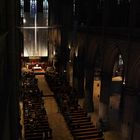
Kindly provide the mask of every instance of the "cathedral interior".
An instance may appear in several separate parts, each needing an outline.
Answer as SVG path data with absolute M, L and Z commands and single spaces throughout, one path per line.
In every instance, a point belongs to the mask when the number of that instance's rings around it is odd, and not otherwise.
M 140 140 L 140 135 L 140 74 L 140 0 L 45 0 L 0 0 L 0 140 L 94 140 Z

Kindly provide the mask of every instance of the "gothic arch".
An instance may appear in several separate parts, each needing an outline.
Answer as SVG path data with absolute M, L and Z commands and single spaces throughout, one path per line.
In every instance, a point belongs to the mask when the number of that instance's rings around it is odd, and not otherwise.
M 109 103 L 109 96 L 111 95 L 111 91 L 110 87 L 111 89 L 112 77 L 113 69 L 116 58 L 116 56 L 117 58 L 119 54 L 122 54 L 123 55 L 120 50 L 118 46 L 111 46 L 111 48 L 107 48 L 109 49 L 105 51 L 103 55 L 104 55 L 102 62 L 101 73 L 101 87 L 100 96 L 101 94 L 100 98 L 101 102 L 108 103 Z
M 116 123 L 120 117 L 120 100 L 122 96 L 121 93 L 117 94 L 112 94 L 112 79 L 113 69 L 116 59 L 119 55 L 120 54 L 122 55 L 122 59 L 124 54 L 122 54 L 122 52 L 119 47 L 112 44 L 113 45 L 108 46 L 104 52 L 103 55 L 104 56 L 102 60 L 101 80 L 100 98 L 99 111 L 99 118 L 101 118 L 104 122 L 108 123 L 111 126 L 117 130 L 118 129 L 117 126 L 120 130 L 121 124 L 116 125 L 112 120 L 115 120 Z M 106 129 L 108 129 L 107 127 Z
M 119 54 L 122 54 L 120 49 L 118 49 L 120 48 L 116 46 L 114 47 L 110 47 L 112 48 L 106 51 L 104 56 L 106 56 L 102 59 L 105 59 L 103 61 L 102 70 L 106 72 L 108 73 L 106 74 L 110 74 L 108 75 L 112 74 L 112 70 L 114 65 L 114 63 L 116 59 L 116 56 L 117 58 Z

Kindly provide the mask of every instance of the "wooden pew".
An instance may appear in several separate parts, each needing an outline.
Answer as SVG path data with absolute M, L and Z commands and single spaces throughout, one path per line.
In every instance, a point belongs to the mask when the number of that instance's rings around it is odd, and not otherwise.
M 68 116 L 72 118 L 70 119 L 77 119 L 85 117 L 87 117 L 87 115 L 85 114 L 80 114 L 82 113 L 78 114 L 68 114 L 70 115 L 64 114 L 64 116 Z
M 71 117 L 72 122 L 73 121 L 82 120 L 86 120 L 90 121 L 90 118 L 86 116 L 82 116 L 80 117 Z
M 37 140 L 38 137 L 38 140 L 44 139 L 43 138 L 43 133 L 41 131 L 40 133 L 38 132 L 36 133 L 28 133 L 26 134 L 25 132 L 25 140 L 32 140 L 36 139 Z
M 100 138 L 102 137 L 98 134 L 87 134 L 89 135 L 84 135 L 76 136 L 75 135 L 74 140 L 83 140 L 91 138 Z
M 84 127 L 86 128 L 81 128 L 72 130 L 72 133 L 75 133 L 88 131 L 97 131 L 97 128 L 93 127 Z
M 52 138 L 52 129 L 48 128 L 42 128 L 44 129 L 39 128 L 41 129 L 35 129 L 31 130 L 27 129 L 27 131 L 25 128 L 25 137 L 28 136 L 37 135 L 41 135 L 42 133 L 42 136 L 44 132 L 46 138 Z
M 50 131 L 50 128 L 48 127 L 44 128 L 37 129 L 39 128 L 35 129 L 37 128 L 30 130 L 32 129 L 25 129 L 25 133 L 30 133 L 35 132 L 35 133 L 39 132 L 43 132 L 46 131 L 44 132 Z
M 72 122 L 72 124 L 77 123 L 84 123 L 88 122 L 86 123 L 90 122 L 89 119 L 80 119 L 76 120 L 71 120 Z
M 26 140 L 43 140 L 43 136 L 29 136 L 24 139 Z
M 79 114 L 83 113 L 84 114 L 88 114 L 83 110 L 76 110 L 74 111 L 70 111 L 70 114 Z
M 44 129 L 49 128 L 49 125 L 38 125 L 34 128 L 31 128 L 30 125 L 26 125 L 25 128 L 26 129 Z
M 84 112 L 73 112 L 75 113 L 70 113 L 70 116 L 73 117 L 80 117 L 84 116 L 84 117 L 88 115 Z
M 43 117 L 41 120 L 37 120 L 35 121 L 39 124 L 44 124 L 42 125 L 47 124 L 48 124 L 48 120 L 47 119 L 43 119 Z M 25 120 L 24 118 L 24 122 L 25 126 L 27 124 L 29 124 L 29 119 L 27 117 Z
M 81 129 L 94 128 L 95 128 L 95 126 L 90 124 L 86 124 L 88 125 L 79 126 L 81 125 L 75 126 L 71 126 L 72 128 L 71 127 L 72 130 Z
M 103 138 L 90 138 L 88 139 L 84 139 L 87 140 L 106 140 Z
M 86 131 L 76 132 L 71 133 L 75 136 L 89 135 L 92 134 L 98 134 L 101 138 L 103 135 L 102 131 L 96 130 L 93 131 L 93 130 L 88 131 L 90 130 Z
M 84 128 L 94 127 L 92 124 L 92 122 L 85 122 L 87 123 L 83 122 L 85 123 L 70 123 L 69 126 L 71 130 L 75 129 Z
M 86 122 L 73 122 L 69 125 L 76 126 L 81 126 L 92 125 L 92 122 L 88 122 L 90 121 Z

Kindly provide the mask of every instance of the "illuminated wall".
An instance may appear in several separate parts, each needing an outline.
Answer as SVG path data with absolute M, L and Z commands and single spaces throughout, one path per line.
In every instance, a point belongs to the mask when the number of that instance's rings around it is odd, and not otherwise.
M 36 56 L 48 56 L 48 4 L 47 0 L 42 0 L 42 12 L 38 12 L 37 0 L 30 0 L 29 6 L 27 6 L 31 9 L 27 10 L 28 12 L 24 11 L 24 1 L 22 0 L 21 1 L 21 9 L 21 16 L 23 20 L 22 33 L 23 31 L 24 41 L 24 52 L 23 56 L 25 57 Z
M 39 29 L 41 30 L 38 29 L 37 34 L 36 32 L 37 36 L 36 34 L 37 38 L 36 36 L 37 41 L 36 42 L 35 40 L 35 33 L 34 29 L 30 29 L 32 30 L 24 30 L 24 56 L 48 56 L 48 50 L 47 35 L 47 30 L 43 30 Z M 35 41 L 36 43 L 36 44 L 35 46 Z

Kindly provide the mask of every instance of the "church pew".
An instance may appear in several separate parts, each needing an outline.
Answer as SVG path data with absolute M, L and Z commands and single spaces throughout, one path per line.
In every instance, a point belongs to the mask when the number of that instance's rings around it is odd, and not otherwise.
M 86 122 L 82 123 L 71 123 L 70 122 L 69 127 L 72 131 L 73 129 L 86 128 L 93 127 L 93 126 L 92 122 Z
M 52 138 L 52 129 L 48 128 L 42 128 L 44 129 L 39 128 L 41 129 L 36 128 L 38 129 L 28 130 L 30 129 L 26 130 L 25 128 L 25 136 L 31 136 L 33 134 L 37 134 L 35 135 L 39 134 L 38 135 L 42 134 L 43 136 L 43 132 L 47 138 Z
M 25 137 L 25 140 L 43 140 L 43 136 L 39 136 L 41 135 L 37 136 L 29 136 Z
M 28 133 L 26 134 L 25 132 L 25 140 L 29 140 L 32 139 L 30 140 L 36 139 L 37 140 L 38 137 L 38 140 L 41 139 L 39 140 L 43 139 L 43 133 L 41 131 L 40 133 L 38 132 L 36 133 Z
M 74 140 L 83 140 L 91 138 L 100 138 L 102 137 L 98 134 L 87 134 L 89 135 L 84 135 L 76 136 L 75 135 Z
M 71 126 L 71 130 L 86 129 L 90 128 L 94 128 L 96 127 L 92 124 L 93 125 L 89 124 L 87 124 L 82 126 L 79 125 L 75 126 Z
M 80 113 L 79 115 L 79 113 L 75 114 L 69 114 L 71 113 L 67 114 L 65 112 L 64 116 L 68 116 L 72 118 L 73 119 L 85 117 L 87 117 L 87 114 Z
M 78 117 L 83 116 L 87 116 L 87 113 L 85 112 L 74 112 L 69 114 L 71 115 L 69 116 L 75 117 L 73 116 Z
M 44 128 L 49 128 L 49 124 L 47 123 L 48 124 L 41 125 L 37 125 L 34 127 L 33 127 L 29 124 L 27 125 L 26 123 L 24 126 L 25 129 L 35 129 L 33 128 L 40 129 L 44 129 L 42 128 L 46 129 Z
M 89 120 L 90 122 L 90 117 L 85 116 L 75 117 L 71 116 L 71 120 L 73 121 L 84 120 Z
M 76 126 L 81 126 L 92 125 L 92 122 L 86 121 L 88 122 L 73 122 L 69 125 Z
M 84 128 L 80 128 L 72 130 L 72 133 L 75 133 L 88 131 L 97 131 L 97 128 L 93 127 L 86 127 Z
M 49 127 L 47 128 L 39 128 L 41 129 L 36 128 L 31 130 L 32 129 L 25 129 L 25 133 L 29 133 L 36 132 L 34 133 L 40 132 L 44 132 L 45 131 L 46 132 L 51 130 Z
M 105 140 L 105 139 L 101 137 L 102 138 L 90 138 L 84 140 Z
M 86 131 L 76 132 L 71 133 L 75 136 L 89 135 L 92 134 L 98 134 L 101 138 L 103 135 L 102 131 L 96 130 L 92 131 L 94 130 L 90 130 Z
M 82 113 L 87 114 L 84 110 L 76 110 L 74 111 L 70 111 L 71 114 L 78 114 Z
M 47 124 L 48 124 L 48 120 L 45 118 L 40 118 L 42 119 L 38 119 L 35 121 L 39 124 L 44 124 L 42 125 Z M 27 118 L 25 119 L 24 120 L 24 124 L 26 124 L 30 123 L 29 119 Z
M 83 122 L 87 123 L 85 122 L 90 122 L 89 119 L 84 119 L 72 120 L 71 118 L 71 122 L 72 124 L 77 123 L 85 123 Z

